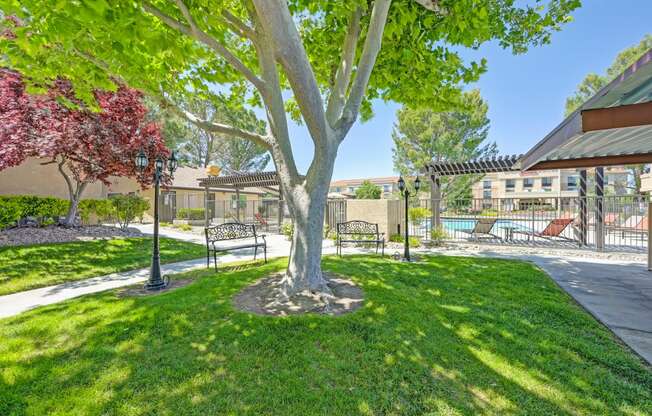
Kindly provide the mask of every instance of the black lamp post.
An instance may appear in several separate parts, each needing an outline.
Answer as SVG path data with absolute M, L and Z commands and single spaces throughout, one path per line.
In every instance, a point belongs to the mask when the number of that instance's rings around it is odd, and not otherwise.
M 398 182 L 398 187 L 405 200 L 405 226 L 404 249 L 404 256 L 403 261 L 410 262 L 411 260 L 409 250 L 409 228 L 408 223 L 409 199 L 410 193 L 406 186 L 404 179 L 400 176 Z M 414 182 L 415 195 L 419 191 L 420 187 L 420 180 L 417 176 Z
M 144 287 L 148 290 L 159 290 L 165 288 L 168 283 L 161 275 L 160 262 L 159 237 L 159 194 L 160 184 L 166 164 L 171 177 L 178 166 L 178 162 L 173 151 L 170 158 L 166 160 L 158 156 L 155 161 L 154 180 L 155 189 L 154 194 L 154 229 L 152 259 L 149 278 Z M 141 172 L 149 166 L 149 161 L 142 148 L 138 154 L 135 161 L 137 167 Z

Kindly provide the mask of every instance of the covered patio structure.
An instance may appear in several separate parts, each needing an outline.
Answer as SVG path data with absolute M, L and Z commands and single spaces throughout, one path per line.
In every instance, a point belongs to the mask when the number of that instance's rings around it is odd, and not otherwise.
M 579 205 L 579 215 L 575 220 L 578 224 L 580 244 L 587 244 L 587 229 L 590 220 L 594 222 L 594 244 L 599 251 L 605 248 L 605 214 L 604 167 L 652 163 L 652 50 L 650 50 L 565 119 L 523 156 L 464 162 L 451 161 L 430 163 L 426 168 L 431 180 L 431 204 L 433 208 L 432 223 L 435 227 L 441 226 L 439 177 L 447 175 L 480 174 L 495 172 L 517 171 L 524 172 L 555 169 L 578 169 L 580 177 L 578 201 Z M 641 236 L 649 236 L 652 229 L 650 221 L 650 205 L 637 227 Z M 595 198 L 587 198 L 587 168 L 594 168 Z M 593 204 L 594 218 L 589 218 L 587 205 L 590 200 Z M 649 266 L 652 271 L 652 246 L 648 243 Z M 510 163 L 499 163 L 507 159 Z M 633 198 L 643 198 L 636 194 Z
M 256 173 L 247 173 L 225 176 L 209 176 L 198 180 L 200 187 L 204 188 L 205 196 L 205 225 L 209 226 L 211 221 L 210 214 L 210 200 L 209 196 L 212 189 L 217 188 L 226 189 L 234 189 L 236 196 L 235 220 L 239 222 L 243 221 L 240 200 L 240 193 L 243 189 L 250 188 L 258 188 L 264 190 L 277 197 L 278 205 L 276 222 L 279 228 L 283 220 L 284 211 L 282 195 L 280 191 L 280 183 L 276 172 L 260 172 Z

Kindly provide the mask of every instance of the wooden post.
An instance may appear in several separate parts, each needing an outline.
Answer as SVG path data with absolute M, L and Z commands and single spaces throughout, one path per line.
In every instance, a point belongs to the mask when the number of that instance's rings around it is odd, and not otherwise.
M 236 216 L 237 222 L 240 222 L 240 195 L 239 188 L 236 188 Z
M 441 215 L 440 211 L 441 203 L 441 187 L 440 180 L 439 176 L 434 172 L 431 176 L 431 229 L 438 229 L 441 225 Z
M 580 183 L 579 196 L 580 218 L 580 245 L 586 245 L 587 241 L 587 228 L 588 220 L 586 199 L 587 193 L 587 172 L 584 168 L 580 172 Z
M 604 231 L 605 227 L 604 220 L 604 167 L 595 167 L 595 185 L 596 201 L 595 236 L 596 248 L 599 252 L 604 250 L 605 238 Z
M 209 227 L 210 223 L 209 214 L 209 188 L 207 184 L 205 187 L 205 196 L 204 194 L 205 202 L 205 227 Z

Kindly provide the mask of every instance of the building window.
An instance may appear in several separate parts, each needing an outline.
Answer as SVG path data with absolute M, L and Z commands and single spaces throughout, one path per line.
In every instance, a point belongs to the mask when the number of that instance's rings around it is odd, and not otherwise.
M 386 184 L 384 185 L 383 186 L 383 191 L 387 193 L 390 192 L 391 192 L 391 185 Z
M 515 186 L 516 182 L 515 179 L 507 179 L 505 183 L 506 192 L 514 192 L 515 190 Z
M 489 180 L 484 180 L 483 183 L 483 189 L 491 189 L 491 181 Z
M 567 190 L 570 191 L 575 191 L 577 190 L 577 186 L 578 178 L 575 176 L 568 176 L 567 179 Z
M 490 199 L 492 198 L 492 194 L 491 189 L 484 189 L 483 192 L 483 198 L 486 199 Z
M 552 190 L 552 184 L 553 180 L 552 177 L 545 177 L 543 178 L 542 179 L 542 187 L 544 191 L 548 192 Z
M 348 187 L 348 192 L 352 193 L 355 192 L 355 188 L 353 187 Z
M 530 192 L 531 192 L 534 185 L 534 179 L 532 178 L 525 178 L 523 181 L 523 187 L 525 191 Z

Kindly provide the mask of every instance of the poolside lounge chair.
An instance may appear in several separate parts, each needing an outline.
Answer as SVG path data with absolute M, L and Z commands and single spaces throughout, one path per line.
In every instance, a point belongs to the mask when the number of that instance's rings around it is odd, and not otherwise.
M 554 238 L 558 238 L 566 240 L 573 241 L 573 239 L 565 237 L 562 234 L 568 226 L 574 222 L 574 218 L 558 218 L 551 220 L 549 224 L 545 227 L 543 231 L 539 232 L 532 229 L 528 230 L 515 230 L 514 233 L 524 234 L 528 235 L 528 240 L 532 237 L 536 237 L 548 239 Z
M 621 232 L 623 236 L 628 233 L 635 234 L 640 234 L 645 235 L 648 231 L 648 216 L 631 215 L 622 225 L 612 226 L 608 226 L 607 229 L 609 231 Z
M 461 229 L 460 231 L 470 235 L 471 237 L 475 237 L 477 239 L 482 235 L 500 239 L 500 237 L 490 232 L 496 223 L 497 219 L 495 218 L 479 218 L 472 229 Z

